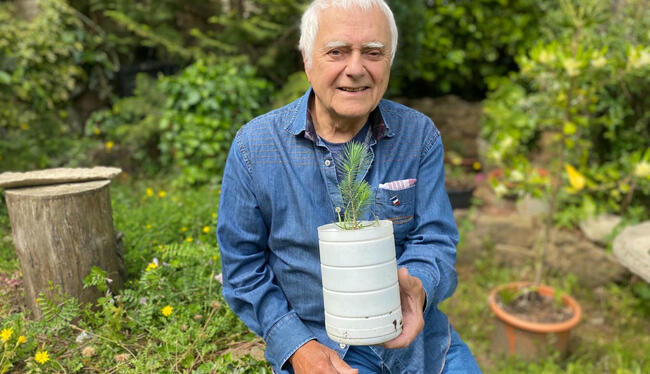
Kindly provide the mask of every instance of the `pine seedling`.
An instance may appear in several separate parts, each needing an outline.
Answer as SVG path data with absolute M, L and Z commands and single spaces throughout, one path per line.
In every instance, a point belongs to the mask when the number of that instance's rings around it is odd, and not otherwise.
M 343 229 L 348 230 L 355 230 L 364 227 L 360 220 L 363 214 L 370 208 L 372 192 L 368 183 L 363 179 L 361 173 L 370 166 L 372 159 L 369 148 L 366 144 L 355 142 L 349 142 L 344 149 L 344 156 L 336 166 L 339 173 L 342 177 L 338 187 L 342 196 L 344 208 L 343 217 L 338 211 L 338 226 Z

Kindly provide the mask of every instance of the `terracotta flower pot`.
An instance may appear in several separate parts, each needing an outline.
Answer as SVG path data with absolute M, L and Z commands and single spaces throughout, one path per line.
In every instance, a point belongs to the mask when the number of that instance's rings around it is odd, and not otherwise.
M 582 312 L 580 306 L 574 299 L 567 295 L 562 296 L 563 303 L 571 309 L 573 314 L 569 320 L 557 323 L 538 323 L 526 321 L 510 314 L 501 308 L 497 302 L 497 296 L 502 289 L 519 289 L 530 285 L 530 282 L 514 282 L 497 287 L 491 291 L 488 300 L 489 306 L 495 315 L 496 326 L 493 334 L 492 343 L 493 350 L 498 353 L 507 354 L 511 356 L 516 355 L 524 358 L 533 359 L 539 357 L 549 348 L 564 354 L 567 350 L 570 332 L 580 321 Z M 556 293 L 553 288 L 545 286 L 539 286 L 538 291 L 541 295 L 552 296 Z

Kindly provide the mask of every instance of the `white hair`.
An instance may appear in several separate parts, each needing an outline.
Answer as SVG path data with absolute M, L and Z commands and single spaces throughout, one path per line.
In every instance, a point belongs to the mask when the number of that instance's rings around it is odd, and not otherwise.
M 344 9 L 348 9 L 353 6 L 359 7 L 363 10 L 367 10 L 373 7 L 378 7 L 385 15 L 389 24 L 391 36 L 391 47 L 390 45 L 391 56 L 390 63 L 392 64 L 396 53 L 398 38 L 398 32 L 394 17 L 391 10 L 384 0 L 314 0 L 306 10 L 302 16 L 300 28 L 299 50 L 304 54 L 306 62 L 306 66 L 309 70 L 312 65 L 312 56 L 315 40 L 319 26 L 319 12 L 331 6 Z

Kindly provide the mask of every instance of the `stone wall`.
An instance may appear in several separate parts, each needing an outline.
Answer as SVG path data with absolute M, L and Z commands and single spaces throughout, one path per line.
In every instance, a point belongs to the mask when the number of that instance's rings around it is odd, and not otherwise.
M 406 99 L 397 99 L 397 101 L 421 112 L 430 117 L 440 131 L 447 151 L 454 151 L 467 158 L 475 159 L 479 159 L 478 145 L 477 140 L 480 134 L 480 120 L 482 111 L 481 102 L 468 102 L 452 95 L 436 98 Z

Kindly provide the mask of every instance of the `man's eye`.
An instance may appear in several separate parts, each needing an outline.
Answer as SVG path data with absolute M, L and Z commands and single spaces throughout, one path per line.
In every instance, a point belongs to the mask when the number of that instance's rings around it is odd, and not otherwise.
M 333 56 L 339 56 L 343 53 L 339 50 L 336 49 L 334 50 L 329 51 L 329 54 Z

